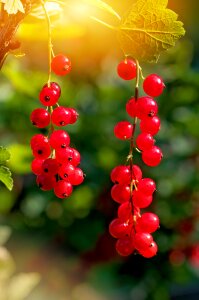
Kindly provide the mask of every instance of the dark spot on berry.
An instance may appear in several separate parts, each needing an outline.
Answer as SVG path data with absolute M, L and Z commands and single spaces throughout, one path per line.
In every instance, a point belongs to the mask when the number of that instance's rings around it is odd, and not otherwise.
M 155 115 L 154 111 L 151 111 L 148 115 L 149 117 L 153 117 Z
M 62 149 L 66 148 L 66 144 L 65 143 L 61 145 L 61 148 L 64 148 Z
M 40 182 L 38 185 L 39 188 L 42 188 L 42 184 Z
M 65 192 L 63 195 L 64 198 L 68 197 L 68 196 Z
M 32 122 L 32 125 L 35 126 L 37 125 L 36 122 Z
M 64 174 L 64 178 L 67 178 L 68 176 L 68 174 Z
M 68 157 L 68 161 L 72 161 L 72 157 Z
M 42 155 L 41 154 L 44 152 L 42 150 L 38 150 L 38 154 Z
M 47 167 L 46 169 L 45 167 L 44 172 L 46 172 L 47 174 L 48 170 Z
M 63 122 L 62 120 L 60 123 L 61 126 L 64 126 L 65 124 L 64 120 Z
M 49 102 L 50 100 L 50 96 L 46 96 L 44 97 L 46 102 Z

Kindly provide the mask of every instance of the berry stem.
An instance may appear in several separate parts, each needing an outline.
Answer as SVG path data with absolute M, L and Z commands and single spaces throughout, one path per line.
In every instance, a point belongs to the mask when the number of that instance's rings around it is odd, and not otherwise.
M 49 88 L 50 86 L 51 78 L 51 74 L 52 70 L 51 69 L 52 55 L 54 56 L 53 48 L 52 44 L 52 40 L 51 23 L 50 18 L 46 8 L 45 3 L 44 1 L 41 1 L 41 4 L 43 8 L 45 15 L 47 23 L 48 29 L 48 55 L 49 65 L 48 78 L 48 82 L 47 83 Z

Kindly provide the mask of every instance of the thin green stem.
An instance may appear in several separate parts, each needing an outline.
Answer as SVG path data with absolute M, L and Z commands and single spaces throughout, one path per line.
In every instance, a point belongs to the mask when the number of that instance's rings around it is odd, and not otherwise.
M 93 16 L 90 17 L 90 18 L 99 23 L 105 26 L 110 29 L 115 30 L 116 30 L 116 27 L 113 26 L 97 18 Z

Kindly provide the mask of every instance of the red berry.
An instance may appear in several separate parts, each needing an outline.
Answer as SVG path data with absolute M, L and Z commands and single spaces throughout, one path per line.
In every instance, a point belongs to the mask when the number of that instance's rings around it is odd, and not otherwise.
M 57 197 L 63 199 L 69 197 L 72 193 L 73 189 L 72 185 L 68 182 L 65 181 L 65 180 L 61 180 L 57 182 L 56 183 L 54 187 L 54 192 Z
M 53 106 L 58 102 L 60 95 L 56 89 L 55 89 L 51 86 L 48 87 L 48 85 L 46 86 L 44 86 L 41 91 L 39 97 L 41 103 L 46 106 Z
M 61 96 L 61 88 L 58 83 L 54 82 L 50 82 L 50 87 L 58 93 L 59 97 Z M 48 87 L 48 84 L 45 84 L 44 87 Z
M 36 180 L 37 184 L 41 190 L 45 191 L 49 191 L 49 190 L 53 189 L 56 183 L 56 178 L 54 176 L 46 174 L 40 174 L 42 175 L 38 175 Z
M 144 257 L 146 258 L 150 258 L 156 255 L 158 250 L 157 244 L 153 241 L 152 241 L 151 245 L 148 247 L 144 249 L 139 250 L 140 254 Z
M 44 143 L 48 143 L 48 138 L 45 136 L 41 134 L 38 134 L 34 135 L 31 139 L 30 144 L 32 149 L 34 149 L 32 148 L 38 144 Z
M 149 206 L 152 202 L 153 199 L 151 195 L 149 196 L 142 193 L 138 190 L 136 192 L 136 189 L 133 193 L 133 202 L 136 207 L 141 208 L 145 208 Z
M 60 149 L 68 147 L 70 143 L 70 138 L 67 132 L 63 130 L 55 130 L 51 135 L 49 141 L 52 148 L 56 149 Z
M 132 224 L 127 223 L 123 222 L 122 221 L 118 219 L 115 219 L 110 223 L 109 228 L 109 233 L 115 238 L 122 238 L 130 236 L 132 227 Z
M 131 255 L 134 251 L 134 245 L 131 238 L 125 238 L 121 239 L 118 239 L 116 243 L 116 251 L 117 251 L 119 255 L 123 256 L 127 256 Z
M 59 169 L 59 173 L 58 171 L 60 177 L 65 180 L 67 181 L 69 177 L 70 176 L 74 174 L 75 170 L 75 168 L 72 164 L 68 163 L 65 163 L 61 165 Z
M 163 157 L 163 155 L 160 148 L 155 146 L 154 146 L 148 150 L 144 151 L 142 154 L 142 158 L 145 164 L 151 167 L 155 167 L 155 166 L 159 165 Z
M 143 151 L 149 149 L 154 145 L 155 141 L 152 135 L 148 133 L 144 132 L 142 133 L 137 136 L 136 143 L 138 148 Z
M 75 170 L 73 174 L 69 175 L 68 180 L 72 185 L 80 185 L 84 180 L 84 175 L 83 171 L 79 168 L 75 168 Z
M 76 167 L 77 166 L 80 164 L 81 158 L 80 154 L 77 150 L 73 148 L 68 147 L 64 149 L 60 149 L 56 150 L 56 156 L 57 160 L 61 163 L 65 163 L 68 162 L 72 164 L 72 165 Z
M 42 165 L 44 161 L 43 159 L 39 159 L 35 158 L 32 162 L 31 164 L 31 168 L 32 172 L 36 175 L 38 175 L 42 173 Z
M 126 110 L 130 117 L 135 118 L 137 115 L 137 104 L 135 100 L 135 98 L 131 98 L 127 103 L 126 106 Z
M 111 192 L 111 196 L 113 199 L 115 201 L 119 203 L 123 203 L 130 200 L 130 187 L 128 185 L 124 185 L 116 184 L 112 187 Z
M 33 110 L 31 114 L 30 119 L 33 125 L 39 128 L 44 128 L 49 125 L 50 121 L 50 114 L 46 110 L 42 108 L 38 108 L 38 109 Z
M 43 162 L 42 169 L 44 173 L 52 175 L 56 175 L 58 173 L 59 165 L 59 164 L 56 159 L 50 158 L 47 159 Z
M 152 117 L 148 117 L 142 120 L 141 120 L 140 124 L 140 128 L 141 132 L 143 132 L 148 133 L 152 135 L 156 135 L 159 132 L 161 123 L 160 124 L 160 119 L 156 116 Z
M 130 175 L 130 170 L 129 166 L 124 166 L 120 165 L 122 166 L 118 166 L 113 169 L 111 173 L 111 179 L 113 183 L 125 184 L 127 184 L 125 183 L 130 184 L 131 174 Z
M 156 115 L 158 111 L 158 106 L 156 102 L 156 101 L 149 97 L 142 97 L 140 98 L 139 98 L 136 104 L 136 112 L 137 116 L 139 119 L 143 119 L 147 117 L 152 117 Z
M 53 124 L 55 124 L 57 126 L 65 126 L 69 124 L 70 124 L 71 120 L 71 110 L 67 108 L 61 106 L 56 108 L 55 108 L 52 113 L 51 117 Z
M 134 244 L 136 249 L 139 250 L 144 250 L 151 246 L 152 242 L 153 242 L 153 238 L 151 234 L 147 233 L 139 232 L 140 233 L 136 233 L 134 237 Z
M 35 144 L 32 148 L 32 152 L 35 157 L 35 158 L 42 159 L 46 159 L 50 156 L 51 152 L 51 150 L 50 145 L 48 141 L 46 142 L 47 141 L 42 141 L 42 142 Z
M 156 185 L 154 181 L 152 179 L 148 178 L 144 178 L 139 182 L 138 186 L 138 190 L 142 193 L 149 196 L 153 194 L 156 189 Z
M 135 180 L 140 181 L 142 178 L 142 172 L 139 166 L 135 165 L 133 165 L 132 170 L 132 176 L 133 174 L 132 179 Z
M 130 122 L 124 121 L 120 121 L 122 122 L 117 123 L 114 129 L 114 133 L 117 138 L 120 139 L 124 140 L 129 139 L 131 138 L 133 131 L 133 126 Z
M 140 231 L 148 233 L 152 233 L 156 231 L 159 227 L 159 219 L 157 215 L 153 213 L 147 213 L 149 212 L 142 214 L 141 218 L 138 219 L 136 227 L 138 226 L 139 230 Z
M 118 218 L 122 221 L 126 221 L 132 218 L 132 206 L 130 202 L 128 201 L 126 202 L 125 202 L 119 206 L 118 211 Z
M 125 80 L 131 80 L 135 78 L 136 76 L 136 62 L 134 60 L 130 59 L 125 59 L 125 60 L 119 63 L 117 68 L 117 72 L 119 76 L 120 77 Z
M 165 87 L 164 83 L 161 77 L 155 74 L 152 74 L 145 78 L 143 85 L 143 88 L 146 94 L 152 97 L 157 97 L 161 95 Z
M 79 116 L 78 112 L 73 108 L 67 108 L 70 110 L 71 114 L 70 124 L 74 124 L 77 120 Z
M 56 75 L 63 76 L 69 74 L 71 70 L 71 60 L 70 62 L 69 58 L 62 54 L 58 54 L 52 59 L 52 63 L 51 64 L 52 70 Z

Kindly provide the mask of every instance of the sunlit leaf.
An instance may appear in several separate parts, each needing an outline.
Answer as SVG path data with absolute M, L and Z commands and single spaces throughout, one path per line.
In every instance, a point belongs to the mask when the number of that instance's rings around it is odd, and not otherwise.
M 0 146 L 0 165 L 4 164 L 10 159 L 10 155 L 9 151 L 5 148 Z
M 7 167 L 3 166 L 0 166 L 0 181 L 5 184 L 6 187 L 10 190 L 12 190 L 13 186 L 13 181 L 12 176 L 10 171 Z
M 168 0 L 137 0 L 133 5 L 128 13 L 122 18 L 120 26 L 118 28 L 119 33 L 118 36 L 124 53 L 142 61 L 157 61 L 158 58 L 161 52 L 175 46 L 175 42 L 182 36 L 186 33 L 183 27 L 183 22 L 177 21 L 178 15 L 171 10 L 166 8 L 168 3 Z
M 121 18 L 117 12 L 109 5 L 103 1 L 99 0 L 83 0 L 83 2 L 90 5 L 95 6 L 101 9 L 102 9 L 116 17 L 120 20 Z
M 22 0 L 1 0 L 1 2 L 5 4 L 4 6 L 4 10 L 6 10 L 8 14 L 15 14 L 20 11 L 20 12 L 25 13 L 23 5 L 21 1 Z

